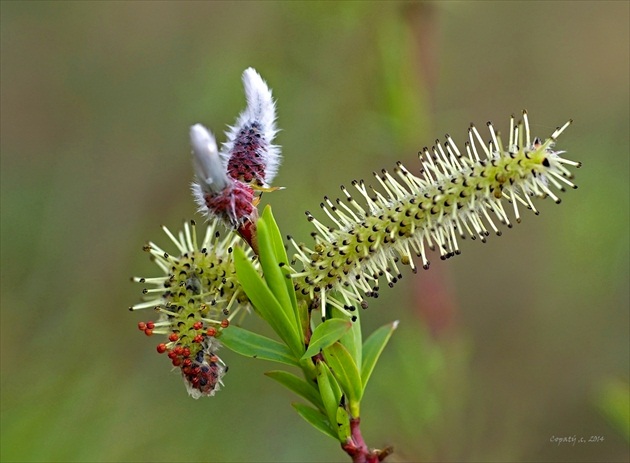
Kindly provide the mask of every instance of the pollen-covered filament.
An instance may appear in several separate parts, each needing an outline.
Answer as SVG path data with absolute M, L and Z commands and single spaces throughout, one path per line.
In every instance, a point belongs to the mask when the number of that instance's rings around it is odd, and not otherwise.
M 520 206 L 537 212 L 531 197 L 551 197 L 557 204 L 561 201 L 551 188 L 563 191 L 565 186 L 575 188 L 567 166 L 579 167 L 579 163 L 565 159 L 552 150 L 555 140 L 571 122 L 558 129 L 545 141 L 530 138 L 527 115 L 524 111 L 523 122 L 515 126 L 512 116 L 507 150 L 503 145 L 499 135 L 489 122 L 491 140 L 486 146 L 475 127 L 471 126 L 463 154 L 447 134 L 445 144 L 438 143 L 431 149 L 426 148 L 419 154 L 421 161 L 421 177 L 414 176 L 400 162 L 391 174 L 384 170 L 375 176 L 380 188 L 375 190 L 361 181 L 351 183 L 367 205 L 361 206 L 343 185 L 344 199 L 333 202 L 326 196 L 320 206 L 335 226 L 328 228 L 307 211 L 307 216 L 317 230 L 311 234 L 316 241 L 312 248 L 293 242 L 297 250 L 295 257 L 302 265 L 302 271 L 295 270 L 296 289 L 304 296 L 319 299 L 323 311 L 327 302 L 341 310 L 351 310 L 359 302 L 365 305 L 363 295 L 377 297 L 379 277 L 383 277 L 391 287 L 402 276 L 397 263 L 411 266 L 415 273 L 413 255 L 419 256 L 425 269 L 429 267 L 427 249 L 438 249 L 442 260 L 460 253 L 458 240 L 467 236 L 484 241 L 491 231 L 500 235 L 498 223 L 512 227 L 506 208 L 510 210 L 516 221 L 520 223 Z M 327 295 L 330 290 L 337 291 L 334 298 Z

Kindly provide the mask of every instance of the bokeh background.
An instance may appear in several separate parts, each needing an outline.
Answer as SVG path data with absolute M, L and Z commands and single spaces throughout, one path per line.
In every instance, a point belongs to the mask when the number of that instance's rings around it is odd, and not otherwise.
M 563 204 L 540 203 L 541 216 L 526 213 L 523 223 L 484 244 L 464 241 L 461 256 L 444 263 L 434 256 L 431 269 L 414 276 L 409 272 L 394 290 L 384 291 L 362 318 L 366 332 L 396 318 L 402 322 L 380 362 L 364 400 L 363 431 L 370 446 L 395 445 L 392 461 L 628 461 L 629 289 L 629 2 L 206 2 L 1 2 L 1 296 L 1 461 L 287 461 L 347 461 L 335 442 L 309 427 L 288 404 L 297 399 L 262 374 L 276 366 L 223 352 L 230 367 L 225 388 L 212 399 L 189 399 L 179 378 L 135 325 L 149 315 L 128 312 L 127 307 L 139 300 L 141 287 L 128 282 L 131 275 L 150 276 L 159 273 L 140 248 L 148 239 L 167 244 L 159 225 L 175 228 L 196 214 L 189 192 L 191 172 L 187 134 L 189 125 L 200 121 L 220 134 L 245 105 L 239 75 L 253 65 L 269 83 L 278 102 L 284 162 L 275 183 L 287 189 L 263 198 L 272 204 L 282 231 L 307 241 L 310 229 L 302 212 L 316 209 L 323 195 L 339 195 L 338 186 L 403 161 L 413 170 L 417 151 L 448 132 L 462 144 L 470 121 L 483 127 L 487 119 L 506 132 L 509 115 L 527 107 L 535 134 L 545 137 L 570 117 L 575 121 L 558 145 L 585 166 L 576 172 L 579 189 L 563 195 Z M 603 436 L 603 443 L 555 445 L 551 438 Z M 244 323 L 255 330 L 254 316 Z

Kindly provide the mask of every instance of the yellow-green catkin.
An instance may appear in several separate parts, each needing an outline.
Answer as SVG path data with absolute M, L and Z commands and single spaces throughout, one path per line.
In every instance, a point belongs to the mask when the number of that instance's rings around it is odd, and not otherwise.
M 157 321 L 140 322 L 137 327 L 147 335 L 163 335 L 167 338 L 156 346 L 158 353 L 167 355 L 173 366 L 180 369 L 189 394 L 195 398 L 214 394 L 220 387 L 227 368 L 216 352 L 221 346 L 219 339 L 222 330 L 228 327 L 232 319 L 239 311 L 249 308 L 249 301 L 237 280 L 231 253 L 234 246 L 242 244 L 242 240 L 233 232 L 222 238 L 217 230 L 219 221 L 208 224 L 203 241 L 198 245 L 194 222 L 187 223 L 177 237 L 164 227 L 165 232 L 177 249 L 176 254 L 169 254 L 153 243 L 146 244 L 145 248 L 164 275 L 152 278 L 134 277 L 133 281 L 150 286 L 144 289 L 145 301 L 132 306 L 129 310 L 152 309 L 157 313 Z
M 464 150 L 460 150 L 450 136 L 446 134 L 446 141 L 420 151 L 421 168 L 419 176 L 414 175 L 399 162 L 391 175 L 387 170 L 374 175 L 380 187 L 375 189 L 360 181 L 353 181 L 354 192 L 363 204 L 359 203 L 348 189 L 342 186 L 343 198 L 333 201 L 326 196 L 320 205 L 333 225 L 325 225 L 307 211 L 308 220 L 315 226 L 313 247 L 293 242 L 296 251 L 293 263 L 296 290 L 305 297 L 319 300 L 323 313 L 327 303 L 343 311 L 351 311 L 358 305 L 366 306 L 365 296 L 377 297 L 381 277 L 391 286 L 401 277 L 399 264 L 409 265 L 415 273 L 414 255 L 420 257 L 424 269 L 429 267 L 426 249 L 438 249 L 442 260 L 460 253 L 459 241 L 467 236 L 484 241 L 491 231 L 500 236 L 499 223 L 511 227 L 510 214 L 520 223 L 522 207 L 538 213 L 532 199 L 549 197 L 557 203 L 561 200 L 552 190 L 564 191 L 565 187 L 575 188 L 569 167 L 579 167 L 580 163 L 561 157 L 562 152 L 553 150 L 557 137 L 570 125 L 571 121 L 558 128 L 544 141 L 538 138 L 531 139 L 527 114 L 524 110 L 522 121 L 515 125 L 514 115 L 510 121 L 509 139 L 506 147 L 492 125 L 488 123 L 491 138 L 486 144 L 477 129 L 471 124 Z

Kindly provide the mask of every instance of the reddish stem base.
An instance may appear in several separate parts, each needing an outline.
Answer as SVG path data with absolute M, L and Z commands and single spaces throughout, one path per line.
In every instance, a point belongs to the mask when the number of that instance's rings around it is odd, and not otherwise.
M 352 458 L 353 463 L 377 463 L 385 460 L 385 458 L 393 452 L 393 447 L 387 447 L 383 449 L 374 449 L 370 450 L 367 446 L 362 436 L 360 429 L 360 418 L 350 419 L 351 438 L 340 447 Z

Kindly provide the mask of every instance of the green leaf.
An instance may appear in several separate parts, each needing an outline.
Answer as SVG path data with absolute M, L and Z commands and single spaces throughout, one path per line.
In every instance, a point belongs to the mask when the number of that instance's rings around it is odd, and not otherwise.
M 342 407 L 338 407 L 337 410 L 336 420 L 337 432 L 340 442 L 346 442 L 351 436 L 350 419 L 347 411 Z
M 340 402 L 341 396 L 339 387 L 329 368 L 323 361 L 317 361 L 317 370 L 318 386 L 323 403 L 329 422 L 333 425 L 336 423 L 337 411 Z
M 362 380 L 357 366 L 349 351 L 338 342 L 322 350 L 327 363 L 334 377 L 335 377 L 348 400 L 352 416 L 357 419 L 360 415 L 360 403 L 363 393 Z
M 260 219 L 257 223 L 257 230 L 259 257 L 260 264 L 263 270 L 264 278 L 269 288 L 279 303 L 288 318 L 294 320 L 294 326 L 298 325 L 297 315 L 292 305 L 292 301 L 287 290 L 286 279 L 280 267 L 280 263 L 277 258 L 271 234 L 265 220 Z
M 310 342 L 307 350 L 302 357 L 302 359 L 314 356 L 320 352 L 320 350 L 333 344 L 339 340 L 350 328 L 352 324 L 351 320 L 333 318 L 325 321 L 316 327 L 312 334 Z
M 360 319 L 357 312 L 357 317 L 352 326 L 340 339 L 340 343 L 345 346 L 360 370 L 362 362 L 362 337 Z M 346 318 L 347 316 L 335 308 L 333 312 L 336 318 Z
M 307 333 L 310 329 L 310 319 L 308 307 L 308 303 L 302 298 L 298 303 L 297 310 L 297 314 L 300 324 L 300 328 L 302 333 Z
M 296 410 L 300 416 L 317 429 L 327 435 L 337 440 L 338 438 L 335 432 L 332 430 L 329 422 L 325 415 L 318 410 L 306 405 L 298 403 L 293 403 L 292 405 Z
M 297 330 L 297 326 L 289 318 L 274 295 L 265 282 L 255 269 L 251 261 L 240 247 L 235 247 L 234 252 L 234 261 L 237 277 L 248 297 L 254 305 L 259 315 L 263 318 L 287 345 L 296 356 L 301 356 L 304 351 L 304 347 Z
M 257 358 L 286 364 L 294 366 L 299 366 L 298 361 L 287 346 L 277 341 L 233 325 L 228 328 L 223 330 L 220 339 L 223 345 L 233 351 L 246 357 Z
M 298 319 L 298 304 L 292 279 L 289 276 L 291 272 L 287 265 L 289 261 L 283 239 L 278 226 L 272 213 L 271 205 L 267 205 L 264 210 L 261 218 L 266 223 L 277 260 L 284 265 L 281 269 L 283 274 L 285 277 L 285 283 L 294 310 Z
M 323 409 L 323 404 L 316 384 L 311 385 L 301 378 L 289 372 L 279 370 L 275 370 L 264 373 L 264 374 L 277 381 L 289 389 L 310 402 L 319 408 Z
M 365 388 L 371 375 L 376 363 L 393 332 L 397 328 L 399 321 L 395 321 L 379 328 L 368 337 L 363 346 L 363 363 L 361 369 L 361 376 L 363 388 Z

